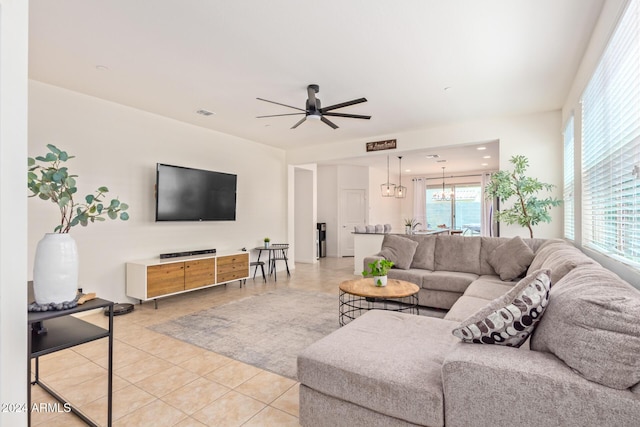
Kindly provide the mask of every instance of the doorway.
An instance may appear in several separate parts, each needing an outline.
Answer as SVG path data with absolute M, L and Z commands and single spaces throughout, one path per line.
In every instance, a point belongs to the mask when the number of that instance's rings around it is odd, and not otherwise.
M 339 256 L 344 257 L 354 257 L 354 239 L 353 232 L 355 225 L 366 225 L 366 214 L 365 189 L 343 189 L 340 193 L 340 207 L 339 224 L 338 228 L 339 232 Z

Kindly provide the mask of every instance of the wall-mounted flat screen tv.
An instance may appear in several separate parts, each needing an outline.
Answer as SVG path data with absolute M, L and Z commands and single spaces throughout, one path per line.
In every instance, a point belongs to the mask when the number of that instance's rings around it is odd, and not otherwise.
M 189 168 L 158 163 L 156 177 L 156 221 L 234 221 L 236 217 L 236 203 L 237 175 L 219 172 Z

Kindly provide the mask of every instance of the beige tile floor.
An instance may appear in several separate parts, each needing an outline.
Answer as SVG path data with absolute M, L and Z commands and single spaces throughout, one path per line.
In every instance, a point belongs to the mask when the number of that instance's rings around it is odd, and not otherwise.
M 295 381 L 180 341 L 150 330 L 149 326 L 268 290 L 279 288 L 296 288 L 337 294 L 340 281 L 353 278 L 353 258 L 322 258 L 318 264 L 297 264 L 290 278 L 280 273 L 276 282 L 271 277 L 265 284 L 260 276 L 250 280 L 241 289 L 238 282 L 159 300 L 157 311 L 152 302 L 136 306 L 134 312 L 114 318 L 113 426 L 298 426 L 298 394 L 299 384 Z M 103 339 L 45 356 L 40 359 L 40 378 L 102 426 L 107 423 L 106 394 L 107 339 Z M 32 413 L 32 426 L 83 426 L 84 422 L 60 408 L 60 412 L 43 411 Z M 38 386 L 32 386 L 32 402 L 55 408 L 55 400 Z M 101 312 L 83 317 L 87 321 L 106 327 L 108 320 Z

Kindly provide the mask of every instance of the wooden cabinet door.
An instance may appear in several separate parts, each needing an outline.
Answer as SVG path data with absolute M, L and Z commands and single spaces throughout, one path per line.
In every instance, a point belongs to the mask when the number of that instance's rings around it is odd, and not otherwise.
M 184 291 L 184 262 L 180 262 L 151 266 L 147 266 L 147 296 L 148 298 L 160 296 L 177 292 Z
M 249 276 L 249 255 L 245 253 L 246 254 L 239 254 L 235 255 L 223 256 L 217 258 L 217 283 L 222 283 L 245 278 Z
M 210 258 L 208 259 L 194 260 L 185 262 L 185 274 L 184 289 L 187 290 L 214 284 L 215 282 L 215 268 L 216 262 L 215 258 Z

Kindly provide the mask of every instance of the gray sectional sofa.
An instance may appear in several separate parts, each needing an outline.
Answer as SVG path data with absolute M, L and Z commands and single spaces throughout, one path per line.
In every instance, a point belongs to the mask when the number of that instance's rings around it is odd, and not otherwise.
M 379 310 L 370 311 L 307 348 L 298 356 L 298 378 L 300 382 L 300 422 L 304 426 L 479 426 L 535 425 L 544 426 L 640 426 L 640 292 L 569 244 L 559 240 L 446 236 L 386 237 L 381 253 L 365 260 L 365 265 L 380 256 L 394 260 L 399 268 L 393 268 L 388 277 L 412 281 L 420 286 L 419 305 L 450 309 L 443 319 Z M 518 348 L 501 345 L 469 344 L 453 335 L 453 331 L 483 329 L 487 323 L 476 321 L 489 313 L 506 313 L 495 309 L 509 302 L 512 310 L 524 301 L 532 303 L 520 290 L 530 290 L 535 283 L 540 291 L 533 334 L 521 333 L 524 344 Z M 540 287 L 534 278 L 546 278 L 552 289 Z

